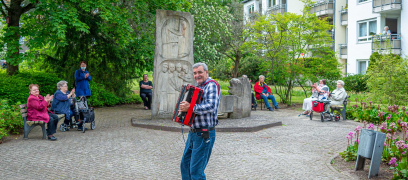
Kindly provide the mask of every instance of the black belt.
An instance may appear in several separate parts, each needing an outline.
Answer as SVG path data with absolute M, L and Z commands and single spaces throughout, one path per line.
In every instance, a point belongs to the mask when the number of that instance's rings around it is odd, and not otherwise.
M 215 127 L 210 127 L 212 128 L 198 128 L 194 129 L 192 128 L 189 130 L 193 133 L 200 132 L 211 131 L 215 129 Z

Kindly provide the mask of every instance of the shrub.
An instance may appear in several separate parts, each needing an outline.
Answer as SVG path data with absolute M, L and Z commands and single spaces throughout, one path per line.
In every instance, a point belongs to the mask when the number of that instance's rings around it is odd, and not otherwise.
M 56 75 L 48 73 L 38 72 L 34 73 L 22 72 L 16 75 L 12 76 L 7 76 L 3 71 L 0 75 L 0 99 L 7 99 L 9 104 L 15 104 L 18 102 L 26 102 L 29 95 L 29 90 L 28 88 L 29 84 L 38 84 L 40 87 L 40 95 L 53 94 L 55 91 L 57 82 L 61 80 Z
M 22 72 L 16 75 L 12 76 L 7 76 L 5 72 L 0 72 L 0 98 L 7 100 L 9 104 L 16 104 L 17 102 L 21 102 L 26 103 L 27 99 L 29 95 L 29 90 L 28 88 L 29 84 L 38 84 L 40 87 L 40 94 L 44 96 L 47 94 L 54 94 L 56 90 L 56 85 L 61 79 L 54 74 L 42 72 Z M 131 95 L 135 93 L 130 92 L 123 97 L 119 97 L 112 92 L 106 90 L 105 86 L 99 83 L 92 81 L 91 80 L 90 85 L 92 93 L 90 100 L 91 105 L 95 107 L 102 106 L 111 106 L 122 103 L 138 103 L 142 102 L 141 98 L 137 95 Z M 69 84 L 69 89 L 73 86 Z
M 391 104 L 396 104 L 400 105 L 405 103 L 408 99 L 406 93 L 408 90 L 408 60 L 392 54 L 385 54 L 383 55 L 372 55 L 371 59 L 375 60 L 371 63 L 370 61 L 370 68 L 367 72 L 366 76 L 368 76 L 367 82 L 367 86 L 370 91 L 373 95 L 374 100 L 383 99 L 381 100 L 386 100 Z
M 352 75 L 354 74 L 350 74 L 345 77 L 341 79 L 345 82 L 345 87 L 344 87 L 346 91 L 363 92 L 367 91 L 367 82 L 368 76 L 362 75 L 363 74 L 358 74 Z
M 0 100 L 0 142 L 3 137 L 9 136 L 8 135 L 8 133 L 18 134 L 20 129 L 22 129 L 24 124 L 22 120 L 20 115 L 19 108 L 17 105 L 10 105 L 7 100 L 1 99 Z

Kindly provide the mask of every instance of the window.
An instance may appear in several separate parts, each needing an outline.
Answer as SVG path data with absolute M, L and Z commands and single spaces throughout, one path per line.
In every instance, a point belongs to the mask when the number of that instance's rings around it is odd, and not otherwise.
M 358 60 L 357 62 L 357 66 L 358 74 L 364 74 L 362 75 L 366 74 L 367 68 L 369 64 L 369 60 Z
M 253 13 L 254 11 L 254 4 L 248 6 L 248 10 L 249 14 Z
M 268 0 L 268 7 L 272 7 L 272 6 L 276 5 L 276 0 Z
M 358 0 L 359 3 L 369 1 L 367 0 Z
M 358 36 L 358 41 L 360 42 L 369 41 L 371 40 L 373 35 L 377 34 L 377 21 L 375 20 L 369 20 L 371 21 L 367 21 L 359 22 L 358 25 L 358 31 L 359 29 Z

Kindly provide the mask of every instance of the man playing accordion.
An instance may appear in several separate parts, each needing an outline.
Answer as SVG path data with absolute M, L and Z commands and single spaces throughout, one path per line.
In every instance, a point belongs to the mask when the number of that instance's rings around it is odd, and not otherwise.
M 193 75 L 195 80 L 198 84 L 199 88 L 203 89 L 203 93 L 200 104 L 195 104 L 193 111 L 196 115 L 192 126 L 189 132 L 188 137 L 180 166 L 182 178 L 183 180 L 198 179 L 206 179 L 204 171 L 210 157 L 215 140 L 216 134 L 215 127 L 218 123 L 218 117 L 217 117 L 220 98 L 220 87 L 218 83 L 210 78 L 208 72 L 208 66 L 204 63 L 197 63 L 193 65 Z M 179 111 L 183 112 L 187 112 L 190 105 L 187 101 L 180 102 Z

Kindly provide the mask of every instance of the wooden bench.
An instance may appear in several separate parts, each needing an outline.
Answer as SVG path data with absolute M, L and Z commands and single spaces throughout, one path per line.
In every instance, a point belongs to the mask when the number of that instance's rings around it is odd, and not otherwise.
M 343 101 L 343 105 L 336 105 L 330 106 L 331 112 L 332 115 L 334 111 L 334 110 L 338 110 L 343 118 L 343 120 L 346 120 L 346 116 L 347 102 L 350 97 L 351 96 L 346 96 L 345 100 Z
M 26 104 L 22 104 L 20 105 L 19 106 L 21 115 L 24 121 L 24 139 L 28 139 L 28 135 L 32 129 L 36 126 L 40 126 L 42 129 L 43 135 L 43 139 L 46 139 L 47 137 L 46 127 L 47 123 L 45 123 L 42 121 L 31 121 L 27 120 L 27 106 Z M 65 115 L 63 114 L 56 114 L 58 117 L 58 121 L 65 118 Z

